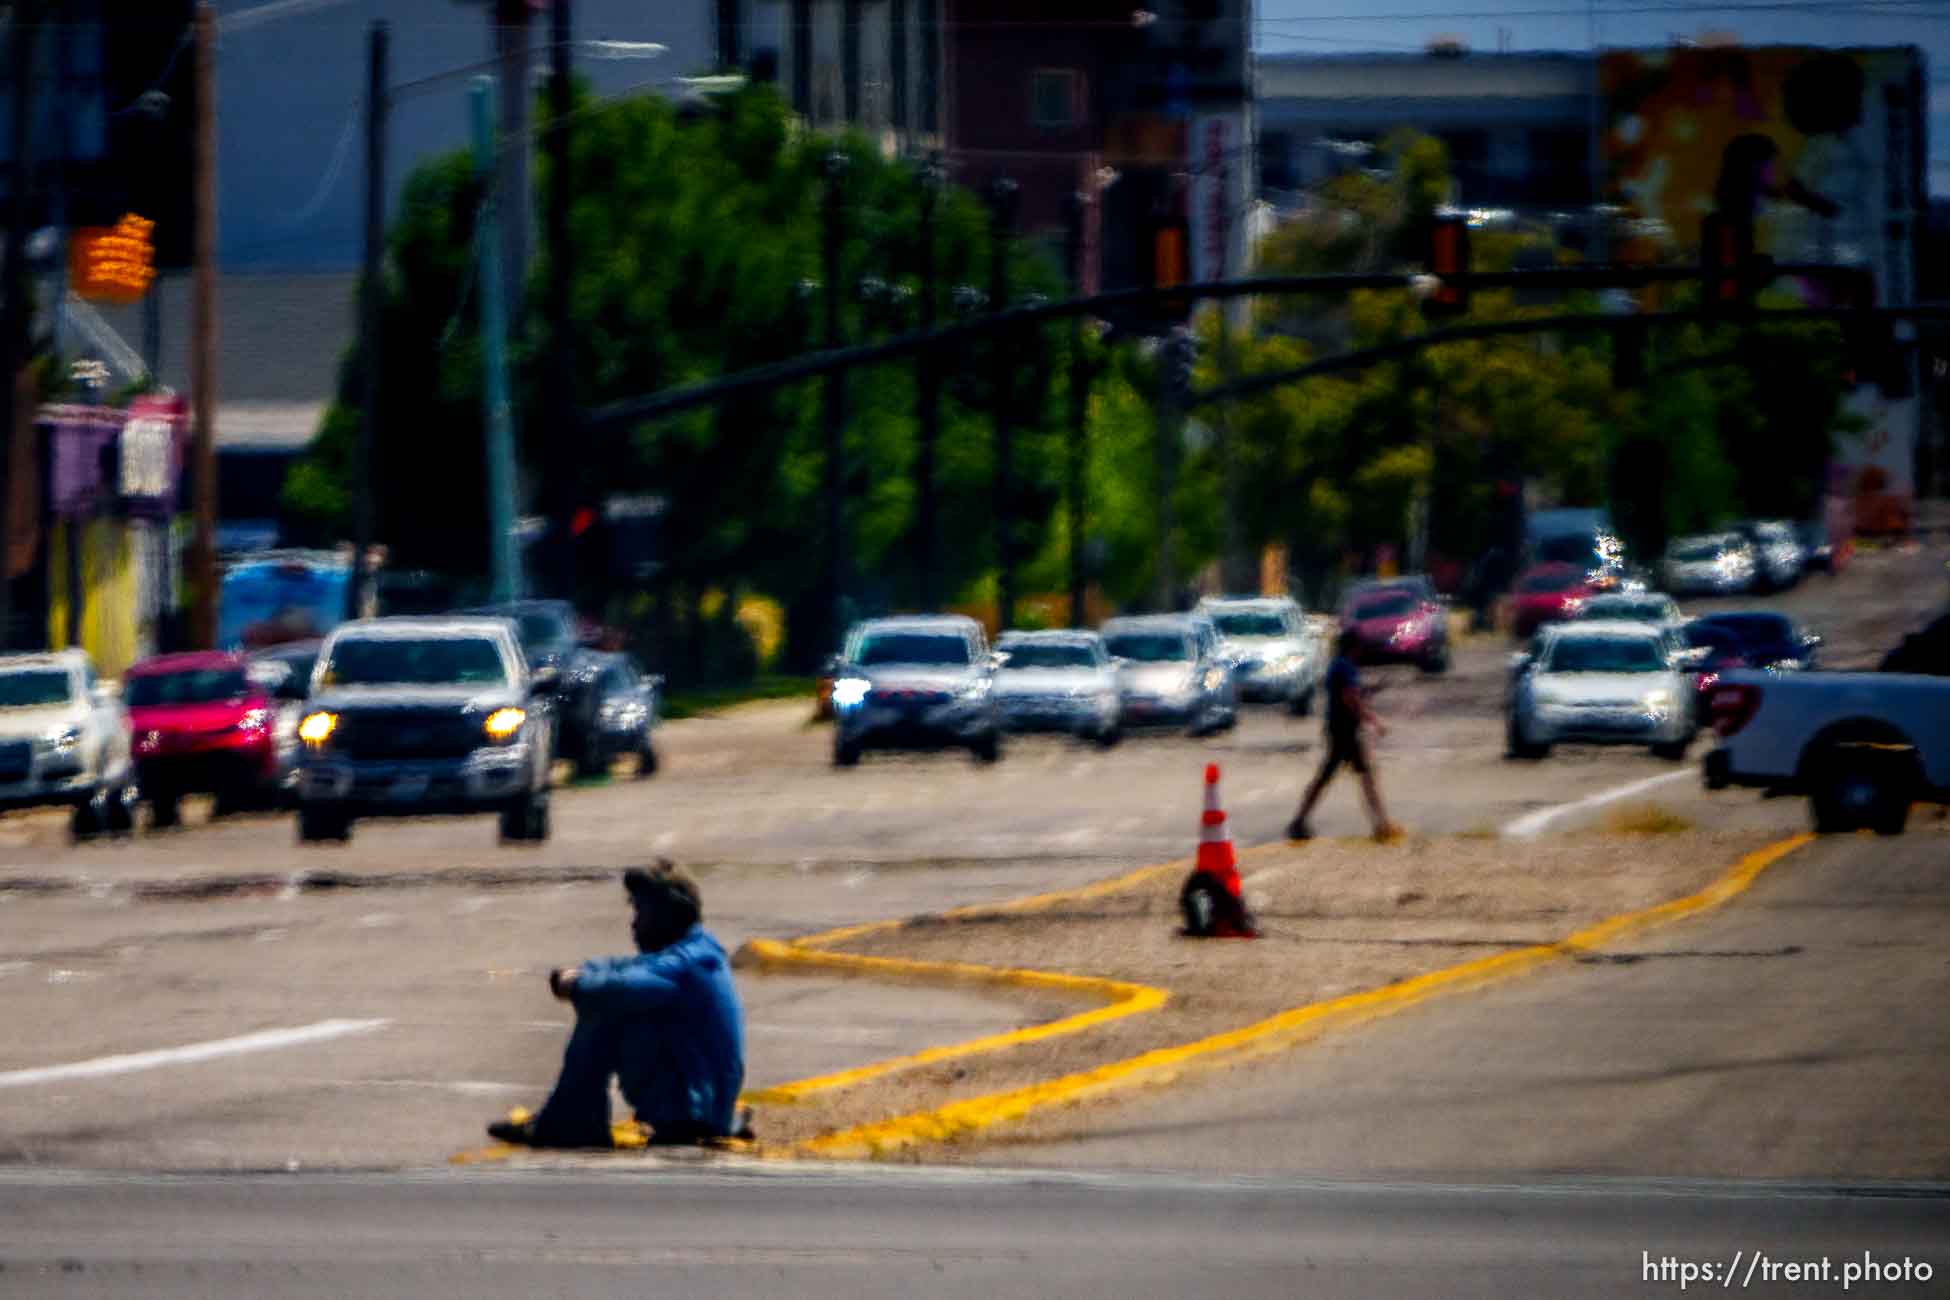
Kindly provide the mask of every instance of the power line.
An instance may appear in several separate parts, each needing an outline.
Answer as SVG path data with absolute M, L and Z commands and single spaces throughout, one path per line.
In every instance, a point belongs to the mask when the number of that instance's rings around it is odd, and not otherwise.
M 1579 7 L 1487 10 L 1320 14 L 1297 18 L 1255 20 L 1258 28 L 1303 25 L 1326 22 L 1491 20 L 1533 17 L 1586 17 L 1595 10 L 1584 5 Z M 1681 8 L 1665 5 L 1640 4 L 1596 7 L 1595 12 L 1603 16 L 1698 14 L 1779 13 L 1799 12 L 1833 14 L 1837 11 L 1833 0 L 1764 0 L 1754 3 L 1691 5 Z M 1950 9 L 1940 14 L 1933 11 L 1943 6 L 1946 0 L 1871 0 L 1866 4 L 1848 9 L 1849 17 L 1877 17 L 1887 19 L 1940 19 L 1950 16 Z M 1886 6 L 1915 6 L 1901 11 Z

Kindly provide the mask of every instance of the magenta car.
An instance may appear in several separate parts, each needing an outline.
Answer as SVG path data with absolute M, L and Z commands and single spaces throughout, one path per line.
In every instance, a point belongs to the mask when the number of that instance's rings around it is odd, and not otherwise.
M 1431 592 L 1410 584 L 1377 586 L 1359 592 L 1347 601 L 1341 623 L 1355 632 L 1357 640 L 1356 658 L 1365 664 L 1414 663 L 1426 673 L 1443 673 L 1449 665 L 1448 621 L 1445 607 Z

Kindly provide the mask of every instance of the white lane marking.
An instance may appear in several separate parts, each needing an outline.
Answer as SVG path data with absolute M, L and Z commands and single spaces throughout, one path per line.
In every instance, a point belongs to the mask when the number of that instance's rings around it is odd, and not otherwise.
M 72 1079 L 107 1076 L 306 1044 L 376 1030 L 392 1022 L 387 1019 L 334 1019 L 298 1027 L 262 1031 L 229 1038 L 152 1051 L 97 1058 L 61 1065 L 0 1072 L 0 1089 Z
M 1499 834 L 1509 837 L 1525 837 L 1537 834 L 1551 824 L 1574 813 L 1594 808 L 1636 795 L 1674 781 L 1695 778 L 1696 774 L 1690 767 L 1621 785 L 1577 800 L 1537 810 L 1517 818 L 1503 827 Z

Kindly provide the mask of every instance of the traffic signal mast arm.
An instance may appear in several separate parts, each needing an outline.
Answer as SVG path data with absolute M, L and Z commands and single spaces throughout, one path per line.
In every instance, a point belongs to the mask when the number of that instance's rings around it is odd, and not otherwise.
M 1204 301 L 1259 295 L 1348 293 L 1358 290 L 1414 290 L 1423 273 L 1405 272 L 1256 277 L 1155 288 L 1120 290 L 1065 301 L 1019 306 L 923 332 L 867 344 L 809 354 L 702 383 L 609 403 L 589 411 L 592 427 L 626 426 L 724 400 L 737 394 L 806 380 L 837 370 L 889 361 L 930 349 L 946 351 L 994 333 L 1026 328 L 1076 316 L 1106 316 L 1178 294 Z M 1710 312 L 1679 312 L 1630 315 L 1575 315 L 1455 327 L 1305 366 L 1288 378 L 1353 368 L 1443 342 L 1556 329 L 1617 329 L 1624 323 L 1655 324 L 1720 319 Z M 1469 290 L 1502 288 L 1569 291 L 1698 281 L 1700 268 L 1668 266 L 1590 266 L 1463 273 L 1449 278 Z M 1861 319 L 1865 313 L 1837 308 L 1753 312 L 1754 319 Z M 1251 376 L 1225 388 L 1191 395 L 1190 404 L 1275 386 L 1276 376 Z M 1895 319 L 1950 319 L 1950 305 L 1923 305 L 1866 312 Z M 1813 262 L 1774 265 L 1773 275 L 1821 279 L 1849 269 Z

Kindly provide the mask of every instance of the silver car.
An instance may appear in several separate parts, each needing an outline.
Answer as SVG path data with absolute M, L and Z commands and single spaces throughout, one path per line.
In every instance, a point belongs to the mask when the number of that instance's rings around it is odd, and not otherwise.
M 1639 623 L 1561 623 L 1542 632 L 1525 671 L 1514 675 L 1507 715 L 1508 753 L 1516 758 L 1542 758 L 1555 743 L 1641 744 L 1662 758 L 1682 760 L 1697 731 L 1683 647 L 1675 632 Z
M 1241 700 L 1283 702 L 1296 715 L 1309 714 L 1324 669 L 1318 636 L 1297 603 L 1289 597 L 1209 597 L 1201 601 L 1197 611 L 1212 620 L 1220 635 L 1223 649 L 1232 659 Z
M 1687 536 L 1673 539 L 1666 549 L 1663 565 L 1663 586 L 1676 595 L 1729 595 L 1749 592 L 1756 580 L 1756 559 L 1751 545 L 1735 532 Z
M 868 620 L 850 630 L 835 672 L 833 695 L 835 726 L 833 760 L 836 766 L 852 766 L 869 749 L 933 749 L 965 745 L 982 763 L 1000 758 L 1002 721 L 993 689 L 997 660 L 987 647 L 981 625 L 966 617 L 943 615 Z
M 1063 731 L 1108 746 L 1116 743 L 1121 734 L 1121 711 L 1116 664 L 1097 631 L 1015 631 L 1004 634 L 997 642 L 1000 664 L 993 691 L 1005 725 L 1011 731 Z
M 1221 650 L 1217 630 L 1210 620 L 1198 615 L 1155 615 L 1111 619 L 1101 629 L 1106 648 L 1120 661 L 1119 686 L 1124 726 L 1183 726 L 1195 737 L 1231 727 L 1237 720 L 1236 683 Z
M 1597 595 L 1587 598 L 1572 622 L 1622 622 L 1643 623 L 1662 628 L 1677 628 L 1687 620 L 1672 597 L 1662 592 L 1621 592 Z
M 132 828 L 137 781 L 131 761 L 129 725 L 121 701 L 98 682 L 90 656 L 78 648 L 49 653 L 0 656 L 0 811 L 43 804 L 72 807 L 71 830 L 80 839 L 101 831 L 126 832 Z
M 1784 521 L 1770 520 L 1741 524 L 1737 531 L 1750 545 L 1755 557 L 1757 585 L 1766 590 L 1777 590 L 1793 586 L 1801 580 L 1807 561 L 1807 554 L 1793 526 Z

